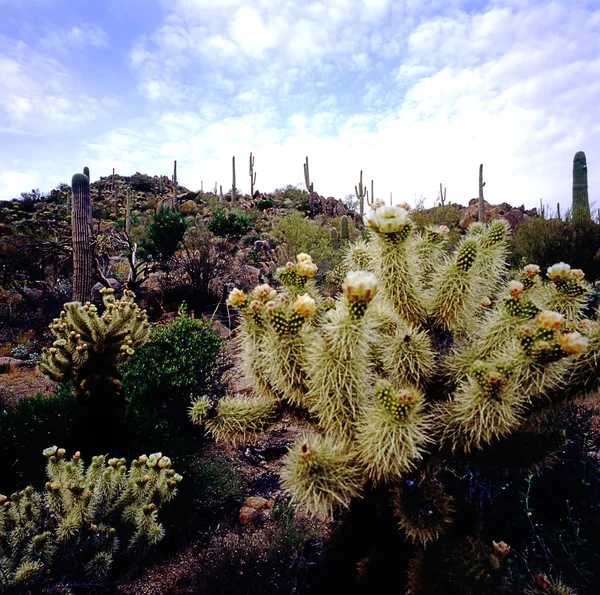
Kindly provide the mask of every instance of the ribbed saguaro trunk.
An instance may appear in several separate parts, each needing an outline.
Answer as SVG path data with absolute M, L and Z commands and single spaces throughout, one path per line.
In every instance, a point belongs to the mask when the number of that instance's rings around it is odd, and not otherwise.
M 84 174 L 75 174 L 72 179 L 72 236 L 74 272 L 73 283 L 73 300 L 83 303 L 91 299 L 92 275 L 92 265 L 91 202 L 89 180 Z
M 478 209 L 478 221 L 485 223 L 486 221 L 486 212 L 484 199 L 483 194 L 483 185 L 484 187 L 483 178 L 483 164 L 480 164 L 479 171 L 479 186 Z
M 588 191 L 588 184 L 587 165 L 585 153 L 581 151 L 575 154 L 573 162 L 573 176 L 572 199 L 572 213 L 573 221 L 577 223 L 591 220 Z

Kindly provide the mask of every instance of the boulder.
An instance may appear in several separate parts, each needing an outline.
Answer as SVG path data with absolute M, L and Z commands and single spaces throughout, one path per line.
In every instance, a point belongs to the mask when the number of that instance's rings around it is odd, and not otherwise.
M 522 225 L 532 220 L 532 217 L 521 210 L 522 209 L 513 208 L 507 213 L 500 216 L 508 221 L 509 225 L 512 230 L 516 229 Z
M 0 357 L 0 373 L 4 373 L 8 372 L 11 367 L 16 368 L 22 367 L 26 365 L 26 361 L 11 357 L 4 356 L 6 357 Z
M 100 299 L 101 295 L 100 291 L 106 287 L 102 283 L 98 282 L 92 288 L 92 296 L 94 300 Z M 107 280 L 111 289 L 118 291 L 121 287 L 120 283 L 114 278 L 109 278 Z
M 266 509 L 272 508 L 274 501 L 258 496 L 254 496 L 252 497 L 248 497 L 244 502 L 240 510 L 239 517 L 241 523 L 245 525 L 253 524 L 256 519 L 261 516 L 261 512 L 266 512 Z

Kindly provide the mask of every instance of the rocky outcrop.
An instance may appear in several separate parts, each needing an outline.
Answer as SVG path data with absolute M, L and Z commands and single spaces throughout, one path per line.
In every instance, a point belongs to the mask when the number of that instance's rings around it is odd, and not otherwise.
M 519 207 L 514 207 L 506 202 L 499 205 L 491 205 L 485 201 L 486 222 L 498 218 L 503 218 L 507 220 L 511 228 L 514 229 L 530 220 L 537 215 L 537 209 L 525 210 L 523 206 Z M 469 201 L 468 207 L 461 207 L 460 220 L 459 227 L 464 230 L 472 223 L 478 220 L 478 199 L 474 198 Z

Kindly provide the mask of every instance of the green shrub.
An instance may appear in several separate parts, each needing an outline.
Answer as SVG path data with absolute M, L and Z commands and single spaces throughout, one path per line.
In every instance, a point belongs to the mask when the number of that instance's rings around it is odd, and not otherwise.
M 512 251 L 510 263 L 514 267 L 521 267 L 530 263 L 538 264 L 544 272 L 550 266 L 561 261 L 568 263 L 573 268 L 581 268 L 586 274 L 587 279 L 591 281 L 600 278 L 600 225 L 592 221 L 584 221 L 578 224 L 557 219 L 546 219 L 536 218 L 514 231 L 512 235 Z
M 152 329 L 149 340 L 145 345 L 135 351 L 132 357 L 122 368 L 123 384 L 127 398 L 134 407 L 152 405 L 158 407 L 173 403 L 184 406 L 192 391 L 200 393 L 206 391 L 217 368 L 222 342 L 217 331 L 209 320 L 191 318 L 184 308 L 180 308 L 179 317 L 173 321 Z
M 233 239 L 238 239 L 250 230 L 251 226 L 251 222 L 249 217 L 240 211 L 232 210 L 228 212 L 222 207 L 217 207 L 213 212 L 211 217 L 207 224 L 208 229 L 217 236 L 226 237 Z
M 256 203 L 256 207 L 261 211 L 263 211 L 269 208 L 273 208 L 275 205 L 274 201 L 273 201 L 269 199 L 261 199 Z
M 297 253 L 309 253 L 318 267 L 317 279 L 322 280 L 329 269 L 336 264 L 339 257 L 339 252 L 333 249 L 331 244 L 329 227 L 321 227 L 315 222 L 305 218 L 300 212 L 295 211 L 276 222 L 272 235 L 279 244 L 278 251 L 278 264 L 284 264 L 289 261 L 295 262 Z
M 3 462 L 2 484 L 1 489 L 8 492 L 28 483 L 41 483 L 45 473 L 39 464 L 39 454 L 50 444 L 59 443 L 72 452 L 81 447 L 86 431 L 85 421 L 87 413 L 84 407 L 77 403 L 69 385 L 60 385 L 55 395 L 38 395 L 21 399 L 11 404 L 0 407 L 0 458 Z
M 424 209 L 422 204 L 417 204 L 415 208 L 411 211 L 411 219 L 418 228 L 422 228 L 431 225 L 445 225 L 452 229 L 457 228 L 460 221 L 460 206 L 449 204 L 451 205 L 438 206 L 428 209 Z
M 278 503 L 273 510 L 273 522 L 258 528 L 231 532 L 226 529 L 215 532 L 207 549 L 203 554 L 195 581 L 196 592 L 214 595 L 249 595 L 258 593 L 281 594 L 308 592 L 307 586 L 310 582 L 314 561 L 306 559 L 307 548 L 305 544 L 317 542 L 322 533 L 322 527 L 316 522 L 295 518 L 292 507 Z
M 187 229 L 188 225 L 184 215 L 180 212 L 175 211 L 168 207 L 162 206 L 158 212 L 154 214 L 147 230 L 147 237 L 142 241 L 140 246 L 143 250 L 151 259 L 161 261 L 168 261 L 173 257 L 181 242 Z

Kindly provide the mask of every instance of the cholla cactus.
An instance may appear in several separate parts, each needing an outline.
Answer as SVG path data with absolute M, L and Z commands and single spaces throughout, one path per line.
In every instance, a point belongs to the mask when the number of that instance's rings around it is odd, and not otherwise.
M 96 307 L 88 302 L 83 305 L 78 302 L 71 302 L 64 305 L 64 310 L 48 327 L 56 338 L 52 347 L 43 350 L 41 368 L 42 372 L 57 382 L 72 380 L 79 398 L 102 398 L 108 395 L 119 396 L 121 391 L 120 375 L 117 366 L 125 361 L 133 353 L 135 348 L 145 343 L 149 332 L 149 325 L 145 311 L 140 310 L 134 302 L 134 294 L 126 290 L 120 300 L 116 300 L 112 289 L 102 289 L 105 311 L 100 316 Z
M 159 508 L 175 496 L 182 477 L 172 469 L 170 458 L 157 452 L 149 456 L 143 455 L 127 466 L 125 459 L 112 458 L 106 461 L 104 456 L 93 457 L 91 464 L 86 468 L 78 451 L 68 461 L 64 449 L 54 446 L 44 450 L 48 480 L 42 493 L 30 486 L 9 496 L 0 495 L 0 591 L 15 589 L 19 592 L 45 592 L 51 586 L 67 586 L 69 582 L 92 583 L 108 575 L 117 557 L 126 554 L 141 555 L 163 538 L 164 529 L 157 519 Z
M 243 441 L 264 430 L 285 411 L 301 414 L 314 430 L 291 448 L 282 473 L 283 484 L 296 503 L 317 514 L 331 514 L 335 509 L 347 507 L 376 488 L 388 492 L 400 529 L 420 547 L 442 538 L 461 512 L 442 471 L 446 457 L 474 458 L 526 428 L 534 436 L 535 420 L 554 402 L 570 395 L 570 384 L 589 388 L 597 384 L 600 356 L 600 324 L 578 321 L 588 293 L 581 274 L 556 265 L 545 281 L 538 266 L 530 264 L 513 278 L 506 265 L 508 230 L 505 220 L 474 224 L 452 252 L 445 248 L 446 229 L 432 228 L 416 232 L 407 206 L 376 206 L 365 217 L 369 237 L 348 248 L 342 262 L 348 269 L 341 292 L 334 301 L 321 298 L 310 278 L 317 266 L 305 254 L 277 273 L 283 287 L 258 286 L 250 295 L 234 289 L 227 302 L 243 316 L 239 330 L 243 366 L 254 387 L 255 396 L 230 396 L 215 405 L 202 397 L 191 408 L 192 418 L 220 440 Z M 491 579 L 501 575 L 508 545 L 484 543 L 474 534 L 456 547 L 472 554 Z M 473 578 L 472 593 L 492 583 Z

